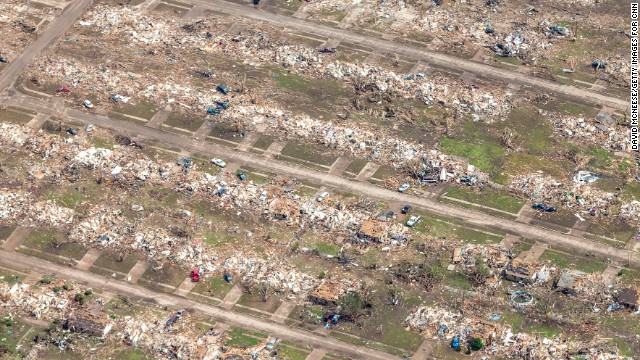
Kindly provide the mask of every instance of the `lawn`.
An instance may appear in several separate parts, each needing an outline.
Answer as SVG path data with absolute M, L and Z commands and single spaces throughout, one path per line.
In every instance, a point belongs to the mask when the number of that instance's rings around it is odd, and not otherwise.
M 332 155 L 328 153 L 327 149 L 321 149 L 318 145 L 293 141 L 289 141 L 281 151 L 281 155 L 300 159 L 322 165 L 331 166 L 339 156 Z
M 220 275 L 216 275 L 215 277 L 208 279 L 202 280 L 194 287 L 193 291 L 200 294 L 212 296 L 222 300 L 233 287 L 233 285 L 224 280 L 224 278 Z
M 119 272 L 126 274 L 130 271 L 139 259 L 139 255 L 130 253 L 125 253 L 122 261 L 118 261 L 119 259 L 119 254 L 113 253 L 107 251 L 103 251 L 99 257 L 96 260 L 93 265 Z
M 593 259 L 587 259 L 566 254 L 547 249 L 543 253 L 539 259 L 539 262 L 543 263 L 548 262 L 557 267 L 564 268 L 575 269 L 589 273 L 596 272 L 603 272 L 609 266 L 604 262 Z
M 164 122 L 163 125 L 166 125 L 187 130 L 192 132 L 196 132 L 204 122 L 204 118 L 195 116 L 182 112 L 172 112 Z
M 205 234 L 204 242 L 209 245 L 214 249 L 219 248 L 226 244 L 231 246 L 237 243 L 237 239 L 232 235 L 226 234 L 221 232 L 217 232 L 207 231 Z
M 52 230 L 34 230 L 27 238 L 23 244 L 25 247 L 41 251 L 45 253 L 69 258 L 79 260 L 85 255 L 88 249 L 78 243 L 69 241 L 65 233 Z
M 226 342 L 225 341 L 225 346 L 233 347 L 246 348 L 250 347 L 255 346 L 266 340 L 267 336 L 263 334 L 233 327 L 226 334 L 228 338 Z
M 591 223 L 588 230 L 592 234 L 614 239 L 625 242 L 627 242 L 638 232 L 638 228 L 634 227 L 616 219 L 612 219 L 607 221 L 602 219 L 596 223 Z
M 131 103 L 114 105 L 113 110 L 120 113 L 149 120 L 153 117 L 158 110 L 155 104 L 153 103 L 142 101 L 136 104 Z
M 33 117 L 32 115 L 26 114 L 22 112 L 10 110 L 0 111 L 0 122 L 4 122 L 20 124 L 25 124 L 29 122 Z
M 480 231 L 464 228 L 459 225 L 447 223 L 437 219 L 432 218 L 432 216 L 427 214 L 421 213 L 421 219 L 414 228 L 418 231 L 439 238 L 454 238 L 468 243 L 487 244 L 491 244 L 498 243 L 502 240 L 503 236 L 490 235 Z
M 259 294 L 258 287 L 259 286 L 255 286 L 251 294 L 247 293 L 243 293 L 239 300 L 236 304 L 272 313 L 276 311 L 282 302 L 279 296 L 273 293 L 268 297 L 266 302 L 262 301 Z
M 385 165 L 381 165 L 377 170 L 372 176 L 372 178 L 383 180 L 387 179 L 388 178 L 397 175 L 397 172 L 395 168 L 390 166 Z
M 448 154 L 459 156 L 469 159 L 469 162 L 480 170 L 492 176 L 498 173 L 500 165 L 505 156 L 505 151 L 498 143 L 479 140 L 479 141 L 472 142 L 465 140 L 459 140 L 451 138 L 442 138 L 440 145 L 443 151 Z
M 354 175 L 352 176 L 357 176 L 360 172 L 366 165 L 368 162 L 368 160 L 359 158 L 351 161 L 351 162 L 347 167 L 345 170 L 345 173 L 350 173 Z
M 267 150 L 272 143 L 273 143 L 274 139 L 272 136 L 262 134 L 258 139 L 253 146 L 255 148 L 261 149 L 263 150 Z
M 174 264 L 169 262 L 162 263 L 162 269 L 155 270 L 151 265 L 142 276 L 140 280 L 145 280 L 151 283 L 152 285 L 158 283 L 166 284 L 175 287 L 179 286 L 185 279 L 188 275 L 188 272 Z
M 305 360 L 310 352 L 305 351 L 290 347 L 280 346 L 277 347 L 278 353 L 278 358 L 289 360 Z
M 451 187 L 445 194 L 446 196 L 485 206 L 517 214 L 525 203 L 526 202 L 511 195 L 506 191 L 490 188 L 485 188 L 480 192 L 473 191 L 469 188 L 457 187 Z
M 50 192 L 45 195 L 44 199 L 52 201 L 59 206 L 74 209 L 79 205 L 85 200 L 85 196 L 77 190 L 71 189 L 67 189 L 62 191 L 59 190 L 54 192 Z

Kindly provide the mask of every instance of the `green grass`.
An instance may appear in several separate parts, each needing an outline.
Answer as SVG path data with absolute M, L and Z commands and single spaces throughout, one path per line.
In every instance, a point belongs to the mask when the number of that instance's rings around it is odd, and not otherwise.
M 521 313 L 511 311 L 503 312 L 501 319 L 499 321 L 501 324 L 510 325 L 513 332 L 516 333 L 520 331 L 525 320 L 525 318 Z
M 273 293 L 268 297 L 266 302 L 261 299 L 256 286 L 251 294 L 247 293 L 243 293 L 239 300 L 238 300 L 237 304 L 247 307 L 264 311 L 270 313 L 274 313 L 278 308 L 282 302 L 279 296 Z
M 51 254 L 79 260 L 86 254 L 87 250 L 83 245 L 74 242 L 70 242 L 64 233 L 52 230 L 34 230 L 27 238 L 23 244 L 25 247 Z
M 387 346 L 383 344 L 379 344 L 371 343 L 366 340 L 349 335 L 349 334 L 337 331 L 330 331 L 329 336 L 348 342 L 358 345 L 376 349 L 393 355 L 410 357 L 410 353 L 396 348 Z
M 626 243 L 637 233 L 638 229 L 619 220 L 615 219 L 608 220 L 610 221 L 605 221 L 601 220 L 596 223 L 591 223 L 589 227 L 588 232 L 598 236 L 602 236 L 613 239 L 621 241 Z
M 620 338 L 615 337 L 609 341 L 613 344 L 614 344 L 619 351 L 618 355 L 626 357 L 632 357 L 634 356 L 634 352 L 633 348 L 629 346 L 629 344 L 628 340 Z
M 340 247 L 334 244 L 321 242 L 316 244 L 316 248 L 319 253 L 326 255 L 335 256 L 339 253 Z
M 345 170 L 345 173 L 351 173 L 355 175 L 353 176 L 357 176 L 360 172 L 366 165 L 369 161 L 367 159 L 363 159 L 359 158 L 351 161 L 351 162 L 347 167 Z
M 146 280 L 152 284 L 161 283 L 176 287 L 180 285 L 185 279 L 188 275 L 188 271 L 185 270 L 169 262 L 165 262 L 160 270 L 154 270 L 153 266 L 150 266 L 141 277 L 142 280 Z
M 273 143 L 274 139 L 272 136 L 262 134 L 252 147 L 264 150 L 267 150 L 272 143 Z
M 550 262 L 551 264 L 561 268 L 565 268 L 574 269 L 589 273 L 596 272 L 603 272 L 608 266 L 606 263 L 592 259 L 585 259 L 547 249 L 543 253 L 539 259 L 539 262 Z
M 339 156 L 329 155 L 327 149 L 323 149 L 318 145 L 293 141 L 289 141 L 281 151 L 281 155 L 300 159 L 325 166 L 331 166 Z
M 525 203 L 523 200 L 514 197 L 505 191 L 490 188 L 486 188 L 480 193 L 465 188 L 457 187 L 452 187 L 447 191 L 446 195 L 450 197 L 466 201 L 501 210 L 516 214 L 517 214 Z
M 25 124 L 29 122 L 34 116 L 21 112 L 9 110 L 4 111 L 0 111 L 0 122 L 14 123 L 19 124 Z
M 496 174 L 499 170 L 499 164 L 505 155 L 505 151 L 498 143 L 490 142 L 480 142 L 476 143 L 448 138 L 443 138 L 440 144 L 443 151 L 448 154 L 464 157 L 469 159 L 470 163 L 477 167 L 478 169 L 491 175 Z
M 237 243 L 237 239 L 232 235 L 226 234 L 219 232 L 214 232 L 208 231 L 205 235 L 204 242 L 214 248 L 219 248 L 226 244 L 232 245 Z
M 455 271 L 442 270 L 444 271 L 444 279 L 443 283 L 448 286 L 464 290 L 468 290 L 472 287 L 466 275 Z
M 158 110 L 156 104 L 149 102 L 142 101 L 136 104 L 131 103 L 125 104 L 121 104 L 114 106 L 114 111 L 133 116 L 149 120 L 153 117 Z
M 153 358 L 139 349 L 126 349 L 121 351 L 115 355 L 115 359 L 120 360 L 149 360 Z
M 629 201 L 633 200 L 640 201 L 640 182 L 630 182 L 625 185 L 624 184 L 623 190 L 622 197 L 625 201 Z
M 469 243 L 485 244 L 492 243 L 498 243 L 502 240 L 503 236 L 497 236 L 466 228 L 461 227 L 455 224 L 451 224 L 436 220 L 431 215 L 421 214 L 421 221 L 413 228 L 418 231 L 439 238 L 454 238 Z
M 59 191 L 47 193 L 44 198 L 46 200 L 50 200 L 59 206 L 67 208 L 74 209 L 79 205 L 85 200 L 85 196 L 77 190 L 71 189 L 67 189 L 61 193 Z
M 383 180 L 384 180 L 388 178 L 397 175 L 397 172 L 395 168 L 390 166 L 385 165 L 381 165 L 372 176 L 372 178 Z
M 113 150 L 114 142 L 110 140 L 93 136 L 92 136 L 88 138 L 88 140 L 94 147 L 99 148 L 103 148 Z
M 306 358 L 309 354 L 309 352 L 297 349 L 290 347 L 283 347 L 279 346 L 278 349 L 278 358 L 289 360 L 305 360 Z
M 197 131 L 204 122 L 204 118 L 200 117 L 193 116 L 185 113 L 179 112 L 172 112 L 164 122 L 163 125 L 166 125 L 187 130 L 193 132 Z
M 15 225 L 8 226 L 4 226 L 0 225 L 0 240 L 3 240 L 9 237 L 16 227 Z
M 526 251 L 529 251 L 532 247 L 534 243 L 530 243 L 519 241 L 517 241 L 510 250 L 516 255 Z
M 137 262 L 139 258 L 138 255 L 129 253 L 124 255 L 123 261 L 117 261 L 119 255 L 107 251 L 103 251 L 93 264 L 100 267 L 126 274 L 130 271 Z
M 221 299 L 225 297 L 229 291 L 233 288 L 233 285 L 228 283 L 224 279 L 221 275 L 216 274 L 212 279 L 202 280 L 194 287 L 193 291 L 200 294 L 213 296 Z
M 258 345 L 259 344 L 266 339 L 265 335 L 237 328 L 232 328 L 226 335 L 230 338 L 225 342 L 225 346 L 242 348 L 246 348 Z
M 619 272 L 618 276 L 620 280 L 620 283 L 625 285 L 634 285 L 639 286 L 640 284 L 640 271 L 634 269 L 622 268 Z
M 541 324 L 537 324 L 533 326 L 526 326 L 523 328 L 523 332 L 535 334 L 548 338 L 552 338 L 561 333 L 563 329 L 561 327 L 553 326 L 548 326 Z
M 609 152 L 601 148 L 591 148 L 588 153 L 588 155 L 592 156 L 591 160 L 589 161 L 587 165 L 592 168 L 597 169 L 603 169 L 611 167 L 612 162 L 612 154 Z
M 287 73 L 286 71 L 278 69 L 275 74 L 276 78 L 276 83 L 278 88 L 284 89 L 292 91 L 302 91 L 307 87 L 310 82 L 311 81 L 297 74 L 293 73 Z

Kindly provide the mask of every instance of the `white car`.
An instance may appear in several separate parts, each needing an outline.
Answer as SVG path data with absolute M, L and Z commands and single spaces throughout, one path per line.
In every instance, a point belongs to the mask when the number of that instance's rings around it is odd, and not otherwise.
M 406 221 L 406 225 L 409 227 L 413 227 L 420 219 L 420 216 L 414 215 L 415 216 L 411 216 L 407 222 Z
M 226 162 L 223 161 L 223 160 L 216 158 L 215 158 L 211 160 L 212 163 L 222 168 L 226 167 Z
M 329 193 L 328 192 L 324 192 L 317 197 L 317 201 L 320 202 L 324 200 L 325 198 L 329 196 Z
M 403 192 L 409 189 L 410 188 L 410 184 L 406 183 L 402 185 L 398 188 L 399 193 L 400 192 Z
M 265 201 L 266 203 L 267 197 L 267 192 L 265 191 L 263 192 L 262 193 L 260 197 L 260 201 L 264 203 Z
M 84 100 L 83 104 L 86 108 L 91 109 L 95 106 L 88 100 Z

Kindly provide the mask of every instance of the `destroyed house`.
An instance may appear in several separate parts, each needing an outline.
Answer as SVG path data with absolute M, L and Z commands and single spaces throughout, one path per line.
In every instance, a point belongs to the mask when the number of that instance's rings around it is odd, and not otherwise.
M 387 223 L 381 221 L 375 220 L 368 220 L 363 223 L 357 233 L 358 238 L 363 239 L 361 240 L 380 241 L 386 239 L 387 235 Z
M 324 282 L 319 286 L 309 295 L 309 299 L 315 304 L 324 305 L 337 305 L 338 299 L 339 299 L 342 287 L 341 284 L 328 282 Z
M 640 301 L 638 293 L 638 288 L 636 287 L 623 288 L 616 297 L 617 302 L 621 305 L 629 308 L 635 310 L 640 308 Z
M 108 322 L 106 314 L 102 312 L 98 313 L 88 311 L 84 309 L 79 309 L 70 314 L 64 325 L 64 328 L 72 332 L 87 334 L 97 337 L 102 337 L 105 329 L 108 324 Z
M 531 264 L 518 257 L 516 257 L 507 265 L 503 272 L 503 277 L 508 280 L 516 282 L 528 283 L 532 283 L 536 272 L 532 271 Z
M 277 219 L 287 219 L 294 214 L 296 210 L 294 204 L 293 204 L 285 199 L 274 199 L 269 206 L 269 210 L 273 217 Z
M 575 295 L 579 292 L 581 282 L 583 277 L 585 273 L 580 271 L 574 270 L 570 270 L 564 269 L 560 275 L 557 280 L 556 287 L 557 289 L 566 294 Z

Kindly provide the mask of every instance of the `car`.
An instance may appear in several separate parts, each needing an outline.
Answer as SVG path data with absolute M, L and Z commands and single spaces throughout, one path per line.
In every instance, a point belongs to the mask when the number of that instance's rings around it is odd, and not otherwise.
M 90 109 L 94 108 L 94 105 L 88 100 L 84 100 L 83 104 L 86 108 Z
M 336 53 L 337 51 L 337 49 L 335 48 L 323 48 L 319 50 L 322 53 Z
M 265 191 L 261 193 L 260 200 L 262 202 L 266 202 L 267 198 L 267 192 Z
M 85 130 L 87 133 L 91 133 L 94 129 L 94 125 L 92 124 L 88 124 L 86 128 L 85 129 Z
M 210 108 L 207 110 L 207 114 L 212 115 L 217 115 L 221 113 L 219 108 L 215 107 L 217 108 Z
M 406 224 L 408 227 L 412 227 L 420 220 L 420 216 L 419 216 L 413 215 L 415 216 L 411 216 L 409 220 L 406 223 Z
M 407 214 L 411 211 L 412 207 L 411 205 L 406 205 L 402 208 L 401 213 L 403 214 Z
M 399 192 L 404 192 L 410 188 L 410 184 L 406 183 L 404 184 L 402 184 L 398 189 Z
M 393 211 L 390 211 L 386 213 L 386 219 L 389 220 L 393 218 L 395 214 Z
M 0 62 L 3 63 L 8 63 L 8 59 L 2 56 L 0 56 Z
M 226 162 L 218 158 L 213 158 L 210 162 L 217 166 L 222 168 L 226 167 Z
M 241 172 L 239 172 L 238 174 L 237 172 L 237 176 L 241 181 L 245 181 L 247 178 L 245 174 Z
M 218 91 L 225 95 L 227 95 L 229 91 L 228 87 L 224 85 L 220 84 L 217 88 Z
M 546 212 L 555 212 L 558 210 L 554 207 L 545 205 L 546 204 L 540 203 L 535 203 L 532 207 L 533 209 L 540 210 Z
M 67 131 L 70 134 L 76 136 L 74 135 L 78 135 L 78 131 L 72 128 L 68 128 Z
M 318 196 L 316 200 L 319 202 L 323 201 L 325 198 L 329 196 L 329 193 L 328 192 L 324 192 L 322 193 Z
M 276 337 L 269 341 L 265 346 L 266 349 L 268 350 L 272 350 L 279 341 L 280 339 Z

